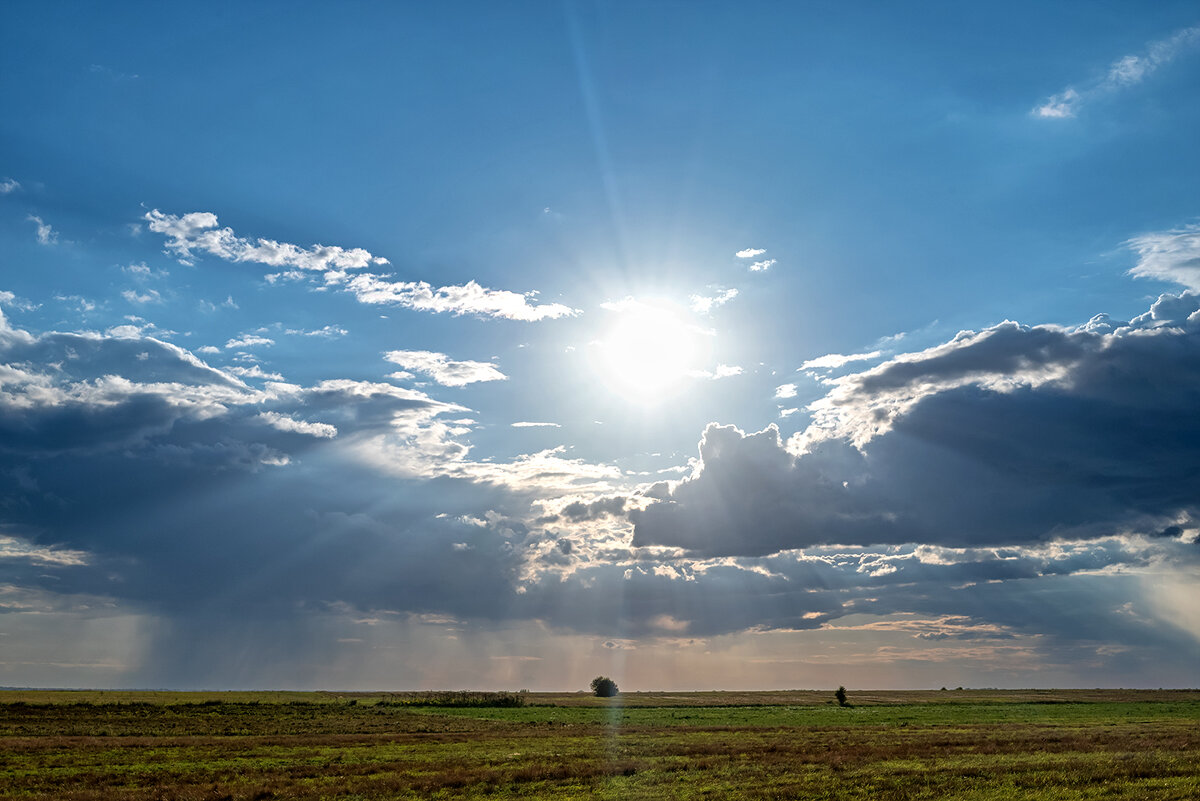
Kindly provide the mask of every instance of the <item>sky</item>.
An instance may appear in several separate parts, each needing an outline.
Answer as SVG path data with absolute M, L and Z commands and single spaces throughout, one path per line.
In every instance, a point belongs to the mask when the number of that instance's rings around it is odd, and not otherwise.
M 0 685 L 53 687 L 583 690 L 600 673 L 627 690 L 981 687 L 1196 687 L 1200 682 L 1200 20 L 1195 2 L 766 3 L 60 3 L 0 4 Z

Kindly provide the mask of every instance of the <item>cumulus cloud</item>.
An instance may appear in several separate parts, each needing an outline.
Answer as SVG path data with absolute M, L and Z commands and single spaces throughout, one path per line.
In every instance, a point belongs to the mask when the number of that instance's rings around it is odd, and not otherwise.
M 768 260 L 756 261 L 750 265 L 749 270 L 753 272 L 764 271 L 769 269 L 778 262 L 776 259 L 766 259 Z
M 406 369 L 429 376 L 436 382 L 444 386 L 460 387 L 471 383 L 506 380 L 507 376 L 501 372 L 492 364 L 487 362 L 451 360 L 446 354 L 427 351 L 404 351 L 398 350 L 385 353 L 383 358 Z
M 1151 74 L 1200 44 L 1200 25 L 1179 30 L 1170 36 L 1150 43 L 1144 53 L 1127 55 L 1113 62 L 1103 75 L 1079 89 L 1069 87 L 1053 95 L 1031 111 L 1033 116 L 1045 119 L 1064 119 L 1074 117 L 1086 102 L 1140 84 Z
M 894 541 L 917 505 L 944 500 L 971 483 L 945 464 L 947 451 L 986 453 L 1001 477 L 1034 467 L 1054 476 L 1060 464 L 1020 459 L 1019 405 L 958 414 L 923 406 L 969 388 L 984 396 L 983 380 L 1017 360 L 982 355 L 978 333 L 947 344 L 978 352 L 955 363 L 948 351 L 908 355 L 921 365 L 853 385 L 828 425 L 869 413 L 870 399 L 888 393 L 929 393 L 857 448 L 833 428 L 784 444 L 777 433 L 710 428 L 688 480 L 635 489 L 617 466 L 574 459 L 561 447 L 500 462 L 473 461 L 462 439 L 473 423 L 462 408 L 407 387 L 337 378 L 296 385 L 252 368 L 221 370 L 132 326 L 119 337 L 86 332 L 30 334 L 0 318 L 0 560 L 6 572 L 0 604 L 20 604 L 44 628 L 47 609 L 80 606 L 141 610 L 150 633 L 122 682 L 144 686 L 263 682 L 311 654 L 312 643 L 356 639 L 397 619 L 490 630 L 520 621 L 613 642 L 613 630 L 641 646 L 666 636 L 710 637 L 752 630 L 820 632 L 837 622 L 922 643 L 1003 642 L 1024 633 L 1087 637 L 1167 649 L 1170 634 L 1128 614 L 1099 616 L 1096 592 L 1079 575 L 1151 569 L 1166 560 L 1183 571 L 1194 567 L 1196 523 L 1185 514 L 1174 515 L 1150 535 L 1057 536 L 998 545 L 985 519 L 1002 511 L 1012 525 L 1027 496 L 1015 491 L 975 510 L 980 491 L 956 503 L 961 541 L 939 536 L 938 516 L 919 518 L 935 535 L 926 540 Z M 1131 503 L 1173 507 L 1147 495 L 1195 473 L 1179 451 L 1155 432 L 1174 421 L 1187 426 L 1195 404 L 1185 398 L 1169 420 L 1142 376 L 1109 375 L 1110 364 L 1095 364 L 1091 380 L 1077 367 L 1035 386 L 1039 392 L 1079 397 L 1088 383 L 1109 381 L 1148 403 L 1143 447 L 1119 425 L 1098 427 L 1112 443 L 1078 442 L 1103 452 L 1075 467 Z M 1138 364 L 1175 382 L 1200 373 L 1183 362 L 1192 299 L 1165 295 L 1144 319 L 1057 331 L 1099 359 L 1100 342 L 1142 342 L 1148 350 L 1136 358 L 1109 344 L 1111 365 Z M 1073 407 L 1040 416 L 1055 454 L 1063 454 Z M 876 529 L 890 545 L 849 547 L 828 545 Z M 1049 488 L 1075 510 L 1070 489 L 1087 481 L 1067 475 Z M 928 469 L 929 485 L 884 479 Z M 900 458 L 906 443 L 924 437 L 928 450 Z M 695 504 L 705 492 L 712 496 L 708 521 Z M 1049 342 L 1029 340 L 1033 351 L 1064 352 Z M 684 520 L 692 538 L 664 534 Z M 951 425 L 942 442 L 921 431 Z
M 757 248 L 747 248 L 736 252 L 735 257 L 743 259 L 747 259 L 756 257 L 765 253 L 767 249 Z
M 1122 325 L 1088 325 L 1072 329 L 1004 323 L 980 332 L 964 332 L 944 345 L 897 357 L 869 370 L 836 379 L 830 393 L 810 406 L 814 423 L 784 444 L 774 426 L 750 435 L 730 426 L 710 425 L 702 435 L 696 470 L 645 509 L 632 512 L 635 545 L 670 545 L 709 555 L 752 555 L 830 544 L 862 545 L 918 542 L 948 546 L 1015 545 L 1122 534 L 1148 535 L 1200 517 L 1195 499 L 1200 491 L 1200 427 L 1192 411 L 1200 401 L 1200 297 L 1164 296 L 1150 313 Z
M 0 181 L 0 194 L 9 194 L 19 190 L 21 186 L 19 182 L 10 178 L 5 178 Z
M 41 217 L 34 215 L 27 215 L 26 220 L 34 223 L 36 227 L 36 236 L 39 243 L 43 245 L 49 245 L 56 244 L 58 240 L 58 234 L 49 224 L 44 222 Z
M 776 389 L 774 397 L 777 399 L 787 399 L 795 397 L 797 394 L 797 385 L 793 383 L 788 383 L 778 386 Z

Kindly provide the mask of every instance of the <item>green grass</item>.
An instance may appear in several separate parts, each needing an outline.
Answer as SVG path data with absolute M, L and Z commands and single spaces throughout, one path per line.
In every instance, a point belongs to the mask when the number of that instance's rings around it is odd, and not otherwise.
M 599 703 L 585 696 L 529 694 L 530 706 L 508 708 L 434 708 L 397 705 L 397 694 L 125 694 L 110 704 L 110 694 L 0 694 L 0 799 L 87 801 L 174 799 L 610 798 L 614 799 L 789 798 L 842 799 L 1200 799 L 1200 693 L 988 693 L 948 700 L 945 693 L 858 694 L 863 703 L 844 709 L 828 703 L 831 694 L 719 694 L 629 695 Z

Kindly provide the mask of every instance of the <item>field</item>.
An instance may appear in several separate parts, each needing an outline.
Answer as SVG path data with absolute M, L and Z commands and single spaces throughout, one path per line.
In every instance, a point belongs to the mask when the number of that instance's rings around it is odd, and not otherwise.
M 0 691 L 0 799 L 177 799 L 605 798 L 618 799 L 772 798 L 857 799 L 1200 799 L 1200 691 L 949 691 L 850 692 L 850 707 L 838 707 L 826 692 L 716 693 L 635 693 L 604 700 L 580 694 L 524 694 L 517 706 L 472 706 L 488 697 L 405 694 Z

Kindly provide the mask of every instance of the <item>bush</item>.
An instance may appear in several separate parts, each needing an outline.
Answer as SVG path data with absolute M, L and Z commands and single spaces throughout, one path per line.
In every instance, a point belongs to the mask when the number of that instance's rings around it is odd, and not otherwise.
M 599 676 L 592 680 L 590 687 L 593 694 L 598 697 L 612 697 L 618 694 L 619 690 L 617 684 L 610 678 L 603 676 Z
M 847 698 L 844 686 L 839 686 L 835 693 L 835 697 L 838 703 L 838 705 L 843 707 L 847 705 Z

